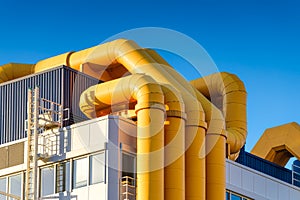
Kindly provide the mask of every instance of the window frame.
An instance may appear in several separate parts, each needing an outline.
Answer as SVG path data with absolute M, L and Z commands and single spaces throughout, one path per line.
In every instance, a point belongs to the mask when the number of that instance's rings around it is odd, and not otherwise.
M 16 173 L 18 174 L 13 174 L 9 176 L 7 176 L 7 190 L 9 194 L 12 194 L 18 196 L 17 194 L 13 194 L 11 191 L 11 184 L 12 186 L 11 180 L 12 180 L 11 178 L 13 177 L 20 176 L 20 196 L 22 199 L 23 188 L 23 184 L 22 186 L 23 180 L 22 173 Z M 11 198 L 9 197 L 9 199 L 13 199 Z
M 88 167 L 89 171 L 88 176 L 88 185 L 93 185 L 101 183 L 106 183 L 106 153 L 105 151 L 101 151 L 101 152 L 94 153 L 88 156 Z M 92 158 L 98 155 L 103 155 L 104 162 L 103 163 L 103 172 L 102 170 L 103 176 L 103 180 L 99 182 L 92 183 L 92 176 L 91 178 L 92 172 Z
M 53 168 L 53 193 L 45 195 L 43 196 L 46 196 L 56 194 L 56 164 L 52 164 L 52 165 L 43 166 L 39 168 L 39 175 L 38 179 L 39 191 L 39 196 L 42 197 L 43 197 L 42 190 L 43 190 L 42 183 L 42 170 L 47 169 Z
M 55 164 L 55 193 L 58 194 L 62 192 L 71 192 L 72 190 L 72 160 L 64 160 L 66 161 L 59 162 Z M 61 165 L 65 165 L 64 180 L 63 179 L 65 185 L 62 191 L 59 191 L 58 188 L 58 167 Z M 69 169 L 69 176 L 68 178 L 67 172 Z M 67 162 L 69 165 L 69 167 L 67 167 Z M 68 181 L 68 185 L 67 183 Z
M 120 176 L 121 180 L 124 176 L 123 175 L 123 159 L 124 155 L 123 157 L 124 154 L 133 158 L 134 163 L 133 166 L 133 177 L 132 177 L 134 181 L 133 182 L 133 183 L 131 184 L 136 185 L 137 170 L 136 172 L 137 167 L 136 164 L 137 166 L 137 161 L 136 154 L 129 152 L 125 151 L 121 151 L 121 160 L 120 164 L 121 164 Z M 129 173 L 128 171 L 127 173 Z
M 71 190 L 78 189 L 80 188 L 89 186 L 89 156 L 84 156 L 80 157 L 72 159 L 72 163 L 71 170 L 72 168 L 71 175 Z M 79 160 L 83 160 L 86 159 L 86 166 L 88 170 L 87 170 L 85 175 L 86 177 L 86 184 L 79 187 L 74 187 L 76 186 L 75 183 L 76 183 L 74 174 L 75 172 L 75 162 L 77 162 Z
M 228 198 L 225 199 L 228 200 L 232 200 L 232 197 L 230 196 L 234 195 L 241 198 L 241 200 L 255 200 L 244 195 L 234 192 L 230 190 L 226 190 L 227 195 L 228 193 Z

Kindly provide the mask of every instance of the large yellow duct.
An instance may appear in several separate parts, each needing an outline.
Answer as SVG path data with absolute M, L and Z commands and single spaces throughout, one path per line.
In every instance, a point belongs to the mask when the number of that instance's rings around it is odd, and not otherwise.
M 224 119 L 222 114 L 220 110 L 213 105 L 210 101 L 195 89 L 194 89 L 198 99 L 201 103 L 206 113 L 205 118 L 208 124 L 208 128 L 206 133 L 205 142 L 205 147 L 200 149 L 200 156 L 203 157 L 205 156 L 205 161 L 206 183 L 206 200 L 225 199 L 226 183 L 226 167 L 225 158 L 226 150 L 225 146 L 226 140 L 226 133 L 224 129 L 225 125 Z
M 251 153 L 269 161 L 277 164 L 284 167 L 291 157 L 295 157 L 300 161 L 300 147 L 299 143 L 300 135 L 300 126 L 295 122 L 290 123 L 266 129 L 265 131 L 254 147 L 251 151 Z
M 164 200 L 185 199 L 185 159 L 184 155 L 185 149 L 185 124 L 186 116 L 184 103 L 182 99 L 181 94 L 174 88 L 170 85 L 161 85 L 164 94 L 166 107 L 167 118 L 165 128 L 165 141 L 164 154 L 165 152 L 164 185 L 165 191 Z
M 163 69 L 172 77 L 173 83 L 181 84 L 183 88 L 181 91 L 184 91 L 183 96 L 187 109 L 189 109 L 188 114 L 189 118 L 186 122 L 185 147 L 186 145 L 185 160 L 185 183 L 186 187 L 185 191 L 185 200 L 190 200 L 201 199 L 206 200 L 206 175 L 205 154 L 200 155 L 201 149 L 205 148 L 204 147 L 205 134 L 207 126 L 204 121 L 204 117 L 203 113 L 198 110 L 192 110 L 194 106 L 193 105 L 197 99 L 196 104 L 199 104 L 198 100 L 198 96 L 202 96 L 203 100 L 206 98 L 187 83 L 187 81 L 172 68 L 155 50 L 147 49 L 148 54 L 155 59 L 156 62 L 160 64 Z M 196 116 L 200 114 L 200 118 Z M 208 100 L 206 102 L 210 104 Z M 188 93 L 188 96 L 185 95 Z M 202 104 L 201 107 L 202 110 Z
M 131 74 L 140 73 L 144 73 L 151 76 L 158 82 L 162 84 L 170 84 L 181 93 L 186 107 L 185 109 L 187 114 L 186 129 L 185 133 L 187 136 L 187 146 L 190 146 L 194 138 L 202 141 L 198 142 L 203 144 L 206 125 L 204 118 L 204 112 L 201 105 L 195 97 L 192 86 L 174 70 L 173 73 L 174 74 L 181 78 L 178 80 L 171 75 L 147 53 L 147 51 L 139 47 L 137 44 L 130 40 L 120 39 L 100 45 L 88 49 L 73 53 L 67 56 L 58 56 L 54 58 L 49 58 L 36 64 L 36 71 L 40 71 L 49 68 L 55 67 L 57 63 L 68 63 L 71 68 L 80 69 L 82 64 L 87 63 L 97 64 L 99 66 L 108 66 L 114 64 L 122 64 Z M 192 177 L 193 181 L 186 180 L 186 183 L 190 185 L 194 192 L 186 192 L 186 195 L 190 195 L 198 198 L 199 199 L 205 199 L 205 181 L 204 177 L 198 177 L 197 174 Z M 201 168 L 197 170 L 203 170 L 205 175 L 205 165 L 202 160 Z M 193 155 L 195 163 L 200 161 Z M 194 185 L 197 179 L 198 185 Z M 202 136 L 197 137 L 198 135 Z
M 186 199 L 207 199 L 211 200 L 220 199 L 225 199 L 226 179 L 226 166 L 225 162 L 226 150 L 225 144 L 226 142 L 225 121 L 221 111 L 213 105 L 211 103 L 205 96 L 193 88 L 192 94 L 193 92 L 201 104 L 205 112 L 205 118 L 209 125 L 207 132 L 205 149 L 203 143 L 205 133 L 205 129 L 198 128 L 199 134 L 196 135 L 201 138 L 194 138 L 193 143 L 187 151 L 186 154 Z M 148 52 L 157 62 L 161 64 L 168 73 L 173 76 L 173 78 L 179 82 L 184 82 L 183 77 L 179 75 L 176 71 L 153 50 L 148 50 Z M 199 197 L 199 187 L 195 187 L 200 180 L 194 177 L 200 176 L 205 181 L 206 178 L 206 196 L 203 194 Z M 183 85 L 186 89 L 190 90 L 189 84 Z M 204 173 L 206 171 L 206 177 L 203 174 L 199 168 L 204 169 Z M 204 158 L 206 155 L 206 163 Z M 190 140 L 187 137 L 186 140 Z
M 218 134 L 220 130 L 212 131 L 210 129 L 211 127 L 215 128 L 224 126 L 213 125 L 211 121 L 209 122 L 209 126 L 206 138 L 206 173 L 207 177 L 206 181 L 207 193 L 207 199 L 211 200 L 218 199 L 224 199 L 225 189 L 225 182 L 226 178 L 225 173 L 226 166 L 225 165 L 226 148 L 225 144 L 227 135 L 227 143 L 229 143 L 231 158 L 236 160 L 240 149 L 245 143 L 247 131 L 246 116 L 246 93 L 244 85 L 239 78 L 234 75 L 226 73 L 218 73 L 199 79 L 191 81 L 191 84 L 199 91 L 214 103 L 223 113 L 225 117 L 226 127 L 226 133 Z M 213 120 L 221 121 L 222 115 L 214 106 L 208 104 L 205 99 L 198 99 L 202 104 L 205 111 L 207 120 Z
M 183 84 L 184 87 L 196 96 L 198 100 L 201 104 L 205 112 L 205 120 L 209 124 L 206 135 L 206 143 L 204 147 L 204 141 L 206 130 L 203 125 L 199 124 L 199 127 L 193 126 L 186 126 L 190 129 L 194 129 L 198 133 L 194 139 L 193 137 L 192 145 L 187 149 L 186 154 L 186 199 L 206 199 L 210 200 L 219 199 L 225 199 L 226 180 L 225 161 L 225 153 L 226 133 L 224 132 L 225 124 L 223 116 L 219 109 L 214 106 L 206 97 L 194 88 L 191 88 L 189 84 Z M 162 65 L 167 72 L 178 82 L 183 82 L 186 80 L 181 76 L 170 66 L 163 63 L 153 51 L 151 53 Z M 197 184 L 204 182 L 204 188 L 201 183 L 201 193 Z M 186 130 L 186 141 L 192 140 L 188 136 Z M 219 153 L 219 157 L 214 157 Z
M 61 65 L 66 65 L 79 71 L 83 69 L 83 65 L 92 66 L 93 74 L 102 73 L 106 73 L 105 79 L 106 83 L 97 90 L 97 97 L 103 96 L 104 99 L 88 102 L 90 106 L 84 107 L 88 104 L 83 103 L 81 107 L 89 117 L 95 117 L 102 114 L 103 109 L 119 103 L 123 100 L 127 102 L 140 101 L 132 96 L 126 99 L 119 84 L 123 78 L 117 81 L 110 81 L 123 75 L 121 73 L 128 71 L 124 76 L 130 74 L 144 73 L 150 76 L 161 85 L 165 84 L 173 87 L 181 94 L 185 107 L 186 116 L 185 135 L 186 150 L 185 157 L 185 163 L 186 167 L 185 171 L 186 191 L 185 199 L 190 200 L 197 199 L 207 199 L 212 200 L 225 198 L 225 148 L 226 134 L 228 134 L 228 141 L 233 157 L 239 152 L 239 148 L 244 144 L 246 125 L 245 119 L 246 112 L 241 111 L 246 107 L 242 104 L 237 103 L 245 99 L 245 95 L 238 93 L 235 89 L 238 84 L 229 82 L 233 78 L 226 78 L 221 75 L 222 78 L 206 77 L 205 85 L 202 78 L 191 83 L 199 90 L 196 90 L 163 59 L 154 51 L 142 49 L 131 40 L 120 39 L 77 52 L 70 52 L 38 62 L 33 69 L 29 73 L 38 72 Z M 158 192 L 150 195 L 149 191 L 161 190 L 162 186 L 156 181 L 163 180 L 161 170 L 148 173 L 140 173 L 140 179 L 138 187 L 138 200 L 154 199 L 158 199 L 162 198 L 163 192 Z M 147 126 L 150 122 L 149 118 L 149 114 L 160 116 L 151 121 L 151 124 L 157 124 L 158 128 L 164 120 L 161 115 L 162 109 L 152 109 L 138 103 L 136 107 L 136 111 L 138 116 L 138 130 L 139 136 L 152 134 L 154 126 L 148 129 L 142 128 Z M 227 132 L 224 131 L 224 120 L 221 111 L 213 106 L 207 98 L 212 97 L 207 93 L 213 89 L 215 95 L 222 94 L 219 101 L 212 101 L 225 113 Z M 139 137 L 138 139 L 139 144 L 138 151 L 141 156 L 143 152 L 149 152 L 151 148 L 150 141 Z M 172 132 L 178 131 L 181 132 L 182 126 L 175 127 L 166 125 L 165 127 L 167 140 L 174 138 Z M 124 70 L 113 71 L 119 75 L 114 76 L 106 71 L 110 66 L 124 66 Z M 160 134 L 156 137 L 151 137 L 159 148 L 164 144 Z M 116 90 L 117 96 L 104 97 L 112 92 L 103 88 L 108 86 Z M 178 121 L 174 115 L 167 116 L 170 124 L 174 124 Z M 206 146 L 204 146 L 204 142 L 207 125 L 206 122 L 210 123 L 206 135 Z M 166 185 L 166 191 L 173 191 L 172 186 Z M 237 115 L 228 110 L 240 110 Z M 224 90 L 232 92 L 226 92 L 226 97 L 222 97 Z M 178 185 L 175 187 L 180 191 L 183 186 Z M 174 196 L 169 196 L 166 192 L 166 198 L 172 199 Z M 185 198 L 179 195 L 176 199 L 183 199 Z M 15 78 L 6 77 L 5 81 Z M 139 164 L 139 170 L 142 170 L 143 166 Z M 234 102 L 234 98 L 238 98 L 238 102 Z M 206 159 L 207 163 L 205 163 L 205 154 L 208 154 Z M 223 81 L 228 83 L 225 88 Z M 87 100 L 93 100 L 82 98 L 83 102 Z M 140 148 L 142 143 L 146 148 Z M 148 159 L 145 166 L 150 164 Z M 167 106 L 171 101 L 166 101 Z M 144 160 L 140 156 L 139 161 Z M 207 173 L 207 177 L 205 181 L 205 173 Z M 223 104 L 231 101 L 233 105 L 229 103 Z M 88 92 L 96 88 L 91 88 Z M 89 96 L 84 94 L 85 98 Z M 240 116 L 242 122 L 238 119 Z M 168 173 L 165 177 L 168 179 Z M 95 107 L 97 112 L 94 112 Z M 182 161 L 178 163 L 181 165 Z
M 219 73 L 213 74 L 190 82 L 193 86 L 208 98 L 223 112 L 225 118 L 226 124 L 227 137 L 227 142 L 230 146 L 230 153 L 234 155 L 238 153 L 245 143 L 247 135 L 246 107 L 246 98 L 247 94 L 243 82 L 235 75 L 223 72 Z
M 124 103 L 128 103 L 131 99 L 135 99 L 137 101 L 136 110 L 138 120 L 137 123 L 137 199 L 144 200 L 148 199 L 153 200 L 160 200 L 164 199 L 164 175 L 163 171 L 164 155 L 164 132 L 163 128 L 164 124 L 164 116 L 165 110 L 163 94 L 161 88 L 150 76 L 137 74 L 119 79 L 118 79 L 91 87 L 82 93 L 80 101 L 80 108 L 85 114 L 91 118 L 93 118 L 94 113 L 110 105 Z
M 28 75 L 34 73 L 34 65 L 30 64 L 22 64 L 14 63 L 11 63 L 7 64 L 0 66 L 0 83 L 2 83 L 11 80 Z
M 226 166 L 225 165 L 226 148 L 225 144 L 227 135 L 227 141 L 230 147 L 231 158 L 236 159 L 238 155 L 240 148 L 244 145 L 247 133 L 246 120 L 246 92 L 243 83 L 234 75 L 226 73 L 218 73 L 206 77 L 191 81 L 191 84 L 204 95 L 222 111 L 225 117 L 226 126 L 226 132 L 222 134 L 219 130 L 210 130 L 210 128 L 224 127 L 224 125 L 213 125 L 211 121 L 209 123 L 206 139 L 206 173 L 207 177 L 206 182 L 207 199 L 224 199 L 226 174 L 225 173 Z M 206 113 L 206 120 L 214 120 L 221 122 L 222 114 L 213 106 L 207 103 L 205 99 L 199 99 Z

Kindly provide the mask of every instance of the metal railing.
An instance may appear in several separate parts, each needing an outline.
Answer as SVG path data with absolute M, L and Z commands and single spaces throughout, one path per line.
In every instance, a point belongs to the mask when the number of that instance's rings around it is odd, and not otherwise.
M 21 200 L 21 197 L 20 197 L 16 195 L 11 194 L 1 191 L 0 190 L 0 195 L 2 195 L 6 197 L 8 197 L 14 200 Z
M 299 160 L 295 160 L 292 165 L 292 181 L 293 185 L 295 185 L 299 187 L 300 187 L 300 162 Z
M 135 200 L 136 198 L 136 180 L 134 178 L 127 176 L 125 176 L 121 178 L 120 183 L 120 200 Z
M 67 108 L 63 109 L 63 105 L 57 103 L 44 98 L 41 98 L 40 101 L 40 108 L 39 106 L 40 111 L 39 120 L 39 124 L 45 127 L 46 128 L 58 127 L 62 128 L 63 126 L 63 122 L 69 120 L 70 118 L 70 113 L 69 108 Z M 65 118 L 65 114 L 66 112 L 67 116 Z

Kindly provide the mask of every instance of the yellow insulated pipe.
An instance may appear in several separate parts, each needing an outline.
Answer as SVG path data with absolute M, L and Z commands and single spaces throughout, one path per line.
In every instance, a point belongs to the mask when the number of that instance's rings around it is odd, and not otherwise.
M 205 116 L 208 123 L 208 128 L 206 133 L 205 142 L 205 147 L 201 149 L 201 155 L 205 156 L 206 174 L 206 199 L 209 200 L 221 199 L 225 199 L 226 185 L 226 166 L 225 159 L 226 149 L 225 145 L 226 141 L 226 133 L 224 129 L 225 128 L 224 124 L 225 124 L 223 116 L 220 110 L 214 106 L 211 102 L 195 89 L 194 89 L 198 99 L 201 102 L 206 114 Z
M 225 117 L 226 126 L 226 132 L 219 134 L 221 130 L 210 130 L 211 127 L 214 128 L 218 126 L 212 125 L 212 121 L 209 122 L 209 127 L 206 138 L 206 172 L 207 178 L 206 183 L 207 199 L 211 200 L 218 199 L 224 199 L 225 191 L 225 182 L 226 178 L 225 169 L 225 155 L 226 157 L 225 148 L 226 136 L 227 134 L 231 157 L 232 159 L 236 159 L 238 155 L 240 148 L 244 145 L 247 133 L 246 114 L 246 93 L 244 85 L 237 76 L 226 73 L 218 73 L 197 80 L 191 81 L 191 84 L 199 91 L 212 101 L 223 113 Z M 207 120 L 216 120 L 221 122 L 222 114 L 215 108 L 204 101 L 200 100 L 206 113 Z M 211 113 L 212 110 L 216 113 Z
M 173 81 L 173 84 L 180 84 L 182 88 L 180 91 L 184 91 L 182 94 L 183 99 L 186 106 L 186 112 L 188 117 L 186 122 L 185 135 L 185 144 L 186 148 L 185 157 L 185 200 L 206 200 L 206 186 L 205 155 L 200 155 L 200 151 L 204 148 L 204 144 L 205 136 L 207 125 L 204 120 L 204 113 L 201 105 L 198 100 L 198 96 L 202 96 L 199 92 L 194 90 L 186 80 L 180 75 L 158 54 L 153 50 L 147 49 L 148 54 L 155 59 L 156 62 L 160 64 L 163 70 L 167 72 Z M 204 95 L 201 97 L 205 99 Z
M 166 111 L 167 117 L 165 127 L 165 145 L 164 150 L 165 159 L 164 166 L 165 164 L 164 173 L 164 199 L 166 200 L 185 199 L 185 158 L 184 154 L 185 150 L 185 121 L 186 119 L 185 106 L 180 93 L 174 88 L 170 85 L 161 85 L 165 97 Z
M 240 150 L 244 146 L 247 135 L 246 103 L 246 98 L 247 94 L 243 82 L 235 75 L 223 72 L 214 74 L 195 80 L 191 81 L 191 83 L 194 87 L 208 98 L 222 111 L 225 118 L 226 124 L 226 131 L 228 136 L 227 143 L 229 144 L 231 156 L 232 159 L 236 159 Z
M 82 93 L 80 100 L 80 108 L 88 117 L 92 118 L 102 109 L 114 104 L 127 103 L 133 99 L 137 100 L 137 104 L 135 110 L 137 114 L 138 121 L 137 122 L 137 200 L 160 200 L 164 199 L 164 173 L 163 169 L 164 157 L 164 153 L 163 149 L 164 145 L 164 118 L 165 110 L 163 93 L 160 86 L 149 76 L 138 74 L 129 76 L 93 86 Z
M 285 124 L 278 126 L 266 129 L 251 151 L 251 153 L 264 159 L 277 164 L 283 167 L 285 166 L 291 157 L 295 157 L 300 161 L 300 147 L 299 143 L 300 133 L 300 128 L 299 124 L 295 122 L 290 122 L 292 123 Z
M 10 63 L 8 64 L 7 64 L 0 66 L 0 83 L 1 83 L 18 78 L 34 73 L 34 65 L 30 64 L 22 64 L 14 63 Z
M 164 61 L 156 52 L 142 49 L 131 40 L 120 39 L 91 48 L 77 52 L 71 52 L 40 61 L 34 67 L 32 66 L 22 72 L 17 72 L 14 76 L 14 69 L 10 66 L 4 67 L 0 72 L 0 81 L 6 81 L 35 72 L 38 72 L 61 65 L 66 65 L 79 71 L 83 64 L 90 63 L 100 67 L 102 71 L 108 66 L 112 64 L 122 64 L 131 74 L 141 73 L 145 73 L 149 75 L 161 84 L 168 84 L 174 87 L 182 96 L 185 106 L 185 111 L 187 115 L 185 131 L 185 141 L 187 150 L 185 154 L 186 174 L 185 173 L 186 185 L 186 199 L 210 199 L 217 198 L 223 199 L 221 195 L 225 195 L 225 159 L 216 159 L 217 155 L 225 155 L 225 146 L 226 134 L 228 134 L 228 143 L 230 144 L 231 158 L 235 158 L 238 154 L 240 148 L 244 143 L 246 135 L 245 107 L 242 100 L 245 100 L 245 94 L 241 93 L 243 84 L 238 84 L 239 80 L 232 78 L 233 76 L 218 78 L 211 76 L 207 77 L 204 84 L 202 79 L 191 82 L 202 94 L 197 91 L 181 76 Z M 93 117 L 98 116 L 92 111 L 95 107 L 101 109 L 97 111 L 100 116 L 102 107 L 112 105 L 124 98 L 121 96 L 114 97 L 110 103 L 96 101 L 89 107 L 84 107 L 88 116 Z M 150 123 L 148 114 L 159 112 L 155 110 L 141 109 L 138 103 L 136 110 L 138 117 L 144 121 L 138 121 L 140 129 Z M 224 120 L 221 112 L 206 99 L 211 97 L 208 92 L 212 90 L 215 92 L 217 101 L 212 100 L 223 112 L 225 116 L 227 132 L 224 132 Z M 199 150 L 204 149 L 203 144 L 206 128 L 205 119 L 209 124 L 206 139 L 208 145 L 205 146 L 205 151 L 199 154 Z M 149 195 L 149 190 L 154 186 L 145 182 L 143 186 L 140 181 L 140 188 L 145 188 L 145 192 Z M 207 189 L 205 182 L 205 160 L 201 158 L 208 153 L 206 166 L 207 180 Z M 217 195 L 212 194 L 212 190 L 213 185 L 221 185 L 217 191 Z M 157 143 L 159 147 L 162 140 L 153 138 Z M 152 175 L 156 181 L 160 175 L 159 171 L 157 175 Z M 210 168 L 219 172 L 216 174 L 210 172 Z M 138 149 L 138 152 L 143 152 L 145 149 Z M 155 123 L 160 124 L 159 121 L 151 120 Z M 144 134 L 149 134 L 148 128 Z M 146 145 L 151 141 L 145 140 Z M 141 180 L 146 180 L 148 176 L 147 174 L 145 179 L 141 178 Z M 144 196 L 138 198 L 142 199 L 148 197 Z M 141 144 L 144 138 L 140 138 Z M 205 189 L 207 192 L 207 198 L 205 195 Z M 226 91 L 224 96 L 222 91 Z M 238 102 L 233 101 L 238 98 Z M 142 133 L 142 128 L 138 132 Z M 204 114 L 203 108 L 207 114 Z M 182 199 L 181 196 L 176 199 Z M 188 173 L 194 171 L 196 173 Z M 167 126 L 165 129 L 169 130 Z
M 69 63 L 70 67 L 78 70 L 83 63 L 92 63 L 101 66 L 108 66 L 115 63 L 122 64 L 131 74 L 140 73 L 145 73 L 153 78 L 158 82 L 162 84 L 170 84 L 181 93 L 186 107 L 187 119 L 186 123 L 187 125 L 186 132 L 188 139 L 186 143 L 189 147 L 196 135 L 200 133 L 198 129 L 200 125 L 201 129 L 205 129 L 206 125 L 204 118 L 204 112 L 201 105 L 195 97 L 193 93 L 193 89 L 188 82 L 175 71 L 172 73 L 180 77 L 180 81 L 168 72 L 149 55 L 144 49 L 140 48 L 137 44 L 130 40 L 119 39 L 114 41 L 99 45 L 88 49 L 73 53 L 67 56 L 60 56 L 53 58 L 49 58 L 36 64 L 36 71 L 40 71 L 49 68 L 55 67 L 54 63 Z M 198 186 L 193 186 L 195 194 L 191 196 L 196 196 L 203 200 L 205 191 L 205 182 L 203 182 L 203 177 L 199 177 L 198 182 Z M 200 170 L 205 170 L 205 166 L 202 161 Z M 202 137 L 204 142 L 204 134 L 200 136 Z M 199 160 L 194 160 L 194 162 L 201 162 Z M 59 59 L 67 59 L 62 61 Z M 189 192 L 185 192 L 188 196 Z M 196 179 L 194 175 L 193 179 Z
M 209 127 L 206 138 L 207 143 L 205 147 L 203 146 L 203 142 L 206 130 L 203 126 L 199 126 L 197 136 L 193 141 L 193 143 L 187 151 L 186 154 L 186 199 L 225 199 L 225 187 L 226 189 L 225 180 L 226 179 L 225 172 L 225 151 L 226 135 L 224 131 L 224 119 L 221 112 L 215 107 L 211 103 L 206 97 L 193 88 L 193 92 L 197 97 L 205 111 L 205 117 L 210 126 Z M 148 50 L 152 57 L 156 58 L 156 62 L 163 64 L 165 70 L 175 78 L 178 82 L 182 82 L 183 78 L 177 74 L 173 68 L 167 63 L 153 50 Z M 211 191 L 206 197 L 205 192 L 199 193 L 199 186 L 195 186 L 200 183 L 199 178 L 201 176 L 205 186 L 203 189 Z M 209 189 L 216 185 L 220 185 L 219 190 Z M 213 172 L 214 177 L 210 177 L 210 172 Z M 214 156 L 219 153 L 218 159 Z M 188 136 L 187 134 L 186 141 L 189 140 Z M 208 171 L 208 177 L 205 175 Z M 192 129 L 196 127 L 188 127 Z M 207 156 L 205 162 L 205 154 Z M 208 164 L 204 163 L 208 160 Z M 215 171 L 216 167 L 217 165 L 217 172 Z

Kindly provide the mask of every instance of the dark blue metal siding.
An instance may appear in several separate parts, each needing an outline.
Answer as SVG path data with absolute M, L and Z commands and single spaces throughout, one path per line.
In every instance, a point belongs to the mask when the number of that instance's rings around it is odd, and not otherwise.
M 27 119 L 27 94 L 28 88 L 40 87 L 40 93 L 42 97 L 64 105 L 64 108 L 71 108 L 71 119 L 65 122 L 65 125 L 69 125 L 75 122 L 81 121 L 87 119 L 80 110 L 78 106 L 81 92 L 89 87 L 98 83 L 98 80 L 64 66 L 62 66 L 51 70 L 28 76 L 23 78 L 0 84 L 0 144 L 1 144 L 17 140 L 26 137 L 25 132 L 25 119 Z
M 247 152 L 245 152 L 244 147 L 241 150 L 239 158 L 236 161 L 241 164 L 271 176 L 286 182 L 292 184 L 292 171 L 284 167 L 282 167 L 278 165 L 263 159 Z

